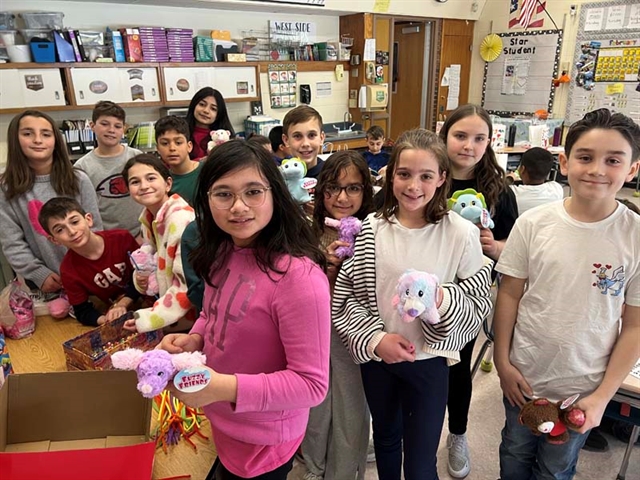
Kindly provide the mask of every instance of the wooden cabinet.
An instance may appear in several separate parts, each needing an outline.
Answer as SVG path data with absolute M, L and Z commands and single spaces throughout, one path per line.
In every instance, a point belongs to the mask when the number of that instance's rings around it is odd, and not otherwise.
M 56 69 L 15 69 L 0 70 L 0 110 L 16 108 L 48 106 L 65 106 L 65 95 L 60 71 Z
M 70 68 L 69 73 L 74 94 L 75 104 L 79 106 L 84 105 L 91 106 L 101 100 L 109 100 L 118 104 L 139 103 L 160 102 L 161 98 L 158 83 L 158 75 L 157 68 L 141 68 L 132 66 L 130 67 L 95 68 Z
M 91 109 L 99 100 L 110 100 L 124 107 L 147 106 L 186 106 L 197 91 L 204 86 L 210 86 L 219 90 L 227 102 L 246 102 L 260 99 L 259 80 L 259 63 L 223 63 L 54 63 L 50 64 L 28 63 L 20 64 L 14 63 L 0 64 L 0 113 L 18 113 L 28 106 L 46 110 Z

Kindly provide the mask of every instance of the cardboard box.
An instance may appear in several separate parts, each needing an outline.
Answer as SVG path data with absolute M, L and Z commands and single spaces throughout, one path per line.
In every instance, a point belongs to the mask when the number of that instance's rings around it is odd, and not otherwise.
M 126 320 L 132 317 L 123 315 L 120 319 L 106 323 L 94 329 L 84 333 L 63 343 L 63 348 L 66 360 L 67 370 L 112 370 L 111 355 L 116 352 L 128 348 L 138 348 L 146 351 L 154 348 L 159 343 L 163 336 L 162 329 L 145 333 L 133 333 L 122 328 Z
M 2 480 L 89 480 L 151 479 L 155 446 L 148 436 L 152 409 L 151 401 L 142 397 L 136 389 L 137 379 L 134 371 L 87 371 L 21 374 L 10 374 L 0 392 L 0 470 Z

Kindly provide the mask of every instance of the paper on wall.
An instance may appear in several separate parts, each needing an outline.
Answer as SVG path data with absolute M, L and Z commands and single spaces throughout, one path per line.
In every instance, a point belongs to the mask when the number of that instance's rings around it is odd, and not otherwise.
M 630 7 L 630 13 L 628 22 L 625 28 L 632 29 L 640 29 L 640 4 L 632 4 Z
M 603 23 L 604 17 L 604 8 L 591 8 L 587 10 L 585 22 L 584 31 L 595 31 L 602 30 Z
M 514 58 L 505 60 L 502 83 L 502 87 L 501 91 L 502 95 L 525 95 L 526 91 L 526 84 L 528 76 L 530 61 L 529 59 L 517 58 Z
M 446 110 L 453 110 L 457 108 L 459 104 L 460 83 L 460 79 L 461 65 L 457 64 L 452 64 L 448 69 L 449 76 L 448 81 L 449 85 L 449 89 L 447 99 Z
M 374 13 L 386 13 L 389 11 L 390 1 L 391 0 L 375 0 L 373 10 Z
M 617 5 L 609 7 L 608 13 L 606 19 L 605 30 L 621 29 L 625 26 L 623 24 L 626 11 L 626 5 Z
M 331 82 L 316 82 L 316 97 L 319 98 L 326 97 L 330 97 L 332 92 L 332 87 Z
M 363 61 L 375 61 L 376 40 L 374 39 L 365 39 L 365 44 L 364 48 Z

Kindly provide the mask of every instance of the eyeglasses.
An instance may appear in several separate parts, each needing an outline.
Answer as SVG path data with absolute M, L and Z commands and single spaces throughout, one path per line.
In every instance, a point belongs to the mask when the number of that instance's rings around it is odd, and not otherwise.
M 209 199 L 212 206 L 217 209 L 224 210 L 229 210 L 236 202 L 238 196 L 247 207 L 259 207 L 263 205 L 266 199 L 266 192 L 272 188 L 270 187 L 253 187 L 237 194 L 228 191 L 220 190 L 210 190 L 208 193 Z
M 348 197 L 356 197 L 362 194 L 364 187 L 362 184 L 351 184 L 344 187 L 338 185 L 332 184 L 334 185 L 328 185 L 325 190 L 325 196 L 328 198 L 340 195 L 344 190 Z

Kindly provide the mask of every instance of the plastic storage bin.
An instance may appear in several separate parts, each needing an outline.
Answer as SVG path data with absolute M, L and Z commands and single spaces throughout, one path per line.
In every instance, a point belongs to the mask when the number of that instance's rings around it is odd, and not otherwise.
M 30 49 L 29 45 L 12 45 L 6 47 L 10 62 L 19 63 L 27 63 L 31 61 L 31 56 Z
M 24 43 L 21 37 L 16 30 L 0 30 L 0 46 L 9 46 L 18 44 L 22 44 Z
M 60 12 L 31 12 L 19 14 L 24 20 L 27 29 L 63 29 L 63 21 L 64 13 Z
M 45 39 L 51 42 L 54 42 L 53 30 L 49 29 L 21 29 L 20 32 L 21 35 L 27 44 L 33 38 L 38 38 Z
M 275 126 L 282 124 L 279 120 L 266 116 L 251 116 L 244 120 L 245 133 L 245 137 L 248 138 L 251 133 L 268 136 L 270 130 Z
M 0 30 L 13 30 L 15 27 L 15 15 L 9 12 L 0 12 Z
M 54 42 L 44 41 L 33 41 L 30 43 L 30 47 L 33 58 L 36 63 L 51 63 L 55 62 L 55 46 Z

